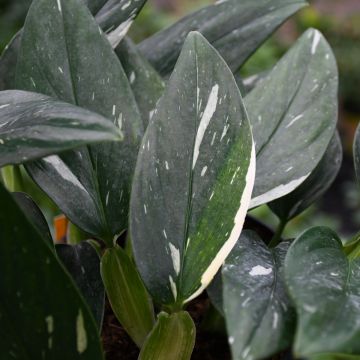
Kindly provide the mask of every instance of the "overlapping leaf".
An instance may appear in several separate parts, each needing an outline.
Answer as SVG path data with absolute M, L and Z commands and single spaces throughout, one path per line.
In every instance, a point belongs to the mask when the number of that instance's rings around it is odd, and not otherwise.
M 105 297 L 105 292 L 100 273 L 100 259 L 96 251 L 90 243 L 85 241 L 81 243 L 73 246 L 72 245 L 60 244 L 56 245 L 56 252 L 59 258 L 72 277 L 81 293 L 88 305 L 97 323 L 99 331 L 101 331 L 103 317 L 104 313 Z
M 289 243 L 283 243 L 274 249 L 270 249 L 266 246 L 255 232 L 245 230 L 222 268 L 224 308 L 229 337 L 229 341 L 234 359 L 239 360 L 258 360 L 266 358 L 286 348 L 291 344 L 295 318 L 286 289 L 283 274 L 283 264 Z
M 138 158 L 131 200 L 131 235 L 136 262 L 147 287 L 155 299 L 160 303 L 180 306 L 198 295 L 209 283 L 234 245 L 241 231 L 251 195 L 255 170 L 255 157 L 250 126 L 241 97 L 231 72 L 218 54 L 199 33 L 191 33 L 186 41 L 177 65 L 146 132 Z
M 306 179 L 319 163 L 325 152 L 335 131 L 337 119 L 338 103 L 337 99 L 338 81 L 336 62 L 331 50 L 321 33 L 312 29 L 306 32 L 279 62 L 265 79 L 246 96 L 245 103 L 252 126 L 256 146 L 257 162 L 257 173 L 251 208 L 260 205 L 286 195 L 295 189 Z
M 0 167 L 9 164 L 17 164 L 38 159 L 45 156 L 79 147 L 87 144 L 105 141 L 121 141 L 121 131 L 107 119 L 97 113 L 35 93 L 12 90 L 0 92 Z
M 343 359 L 358 358 L 360 353 L 360 315 L 359 311 L 360 305 L 360 259 L 349 260 L 343 252 L 342 244 L 336 233 L 326 227 L 316 227 L 307 231 L 298 237 L 289 249 L 285 262 L 285 274 L 290 294 L 296 306 L 298 321 L 294 347 L 294 351 L 297 357 L 316 359 L 330 359 L 334 358 Z
M 99 360 L 103 358 L 96 325 L 88 309 L 69 276 L 58 262 L 54 253 L 50 246 L 30 223 L 11 197 L 0 183 L 0 291 L 1 295 L 0 308 L 0 358 L 6 360 L 15 359 L 74 359 Z
M 146 129 L 150 118 L 153 114 L 157 103 L 164 91 L 164 83 L 161 77 L 141 54 L 129 38 L 125 38 L 116 49 L 116 53 L 120 60 L 128 78 L 138 106 L 142 116 L 144 127 Z
M 106 117 L 123 131 L 125 139 L 122 143 L 114 143 L 89 147 L 28 165 L 27 169 L 34 179 L 70 219 L 74 223 L 89 233 L 101 237 L 110 243 L 114 235 L 124 230 L 127 225 L 127 213 L 131 179 L 135 163 L 138 146 L 142 133 L 141 119 L 125 74 L 118 59 L 85 6 L 81 2 L 74 0 L 35 0 L 30 8 L 24 29 L 17 69 L 17 84 L 20 88 L 47 94 L 96 112 Z
M 360 126 L 358 126 L 357 130 L 356 130 L 353 149 L 354 164 L 355 168 L 355 172 L 357 179 L 358 183 L 360 183 Z
M 269 204 L 270 208 L 278 217 L 284 221 L 288 221 L 298 215 L 306 209 L 326 192 L 332 184 L 336 177 L 340 169 L 343 155 L 341 141 L 338 132 L 336 132 L 333 137 L 323 157 L 320 162 L 311 174 L 299 187 L 289 194 Z
M 191 31 L 199 31 L 217 49 L 233 71 L 236 71 L 273 31 L 290 16 L 307 4 L 304 0 L 242 0 L 220 0 L 215 3 L 187 16 L 168 28 L 143 41 L 139 46 L 140 50 L 160 74 L 165 75 L 171 72 L 176 62 L 187 34 Z

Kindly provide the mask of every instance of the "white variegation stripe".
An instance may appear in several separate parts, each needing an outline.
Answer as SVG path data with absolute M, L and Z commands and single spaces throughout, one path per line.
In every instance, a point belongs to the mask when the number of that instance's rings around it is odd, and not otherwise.
M 133 16 L 128 19 L 122 23 L 113 31 L 107 35 L 107 38 L 111 45 L 114 50 L 119 44 L 123 38 L 124 38 L 132 24 L 134 20 L 135 16 Z
M 206 270 L 202 275 L 201 280 L 201 286 L 188 298 L 183 302 L 186 303 L 192 300 L 201 294 L 210 283 L 235 245 L 241 233 L 246 216 L 248 210 L 255 181 L 256 165 L 256 158 L 254 142 L 253 143 L 251 153 L 251 157 L 248 170 L 246 177 L 246 184 L 241 199 L 239 208 L 234 219 L 234 226 L 229 237 L 224 244 Z
M 251 200 L 250 207 L 251 209 L 282 197 L 288 194 L 294 190 L 299 186 L 309 177 L 310 173 L 308 173 L 308 174 L 298 179 L 293 180 L 286 184 L 282 184 L 274 188 L 263 194 L 256 197 Z
M 207 128 L 216 110 L 218 101 L 219 85 L 215 84 L 212 89 L 204 112 L 199 125 L 195 141 L 193 156 L 193 164 L 192 168 L 194 169 L 199 155 L 200 147 L 204 137 Z

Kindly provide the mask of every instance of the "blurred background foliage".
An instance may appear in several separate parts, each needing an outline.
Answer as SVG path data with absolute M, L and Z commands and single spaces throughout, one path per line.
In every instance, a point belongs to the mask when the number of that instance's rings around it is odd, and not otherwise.
M 314 27 L 323 32 L 334 50 L 339 65 L 340 81 L 339 97 L 340 103 L 339 128 L 344 148 L 344 159 L 342 169 L 335 183 L 326 195 L 320 202 L 292 221 L 285 232 L 286 237 L 293 237 L 305 228 L 314 225 L 327 225 L 340 232 L 343 236 L 348 237 L 360 230 L 360 193 L 355 182 L 352 158 L 352 143 L 355 129 L 360 119 L 360 0 L 310 0 L 310 6 L 301 11 L 278 30 L 254 55 L 246 64 L 241 71 L 241 75 L 245 77 L 271 68 L 282 55 L 303 31 L 309 27 Z M 137 42 L 168 26 L 187 13 L 214 2 L 210 0 L 149 0 L 130 32 L 130 36 Z M 0 0 L 0 50 L 3 49 L 23 23 L 31 0 Z M 49 222 L 58 211 L 54 205 L 32 185 L 28 178 L 25 185 L 46 211 Z M 251 212 L 264 222 L 275 227 L 278 221 L 265 205 Z

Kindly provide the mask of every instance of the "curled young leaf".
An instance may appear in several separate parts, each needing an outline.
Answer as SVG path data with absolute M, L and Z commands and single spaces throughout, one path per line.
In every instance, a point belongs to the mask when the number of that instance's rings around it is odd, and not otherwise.
M 130 228 L 136 262 L 147 287 L 154 298 L 160 303 L 180 307 L 201 293 L 210 282 L 235 244 L 241 231 L 250 200 L 255 174 L 255 157 L 250 126 L 240 94 L 231 72 L 221 57 L 199 33 L 191 33 L 188 37 L 173 74 L 150 122 L 141 146 L 134 178 L 131 202 Z
M 336 126 L 338 111 L 337 91 L 338 87 L 338 77 L 336 61 L 329 45 L 319 31 L 312 29 L 306 32 L 276 65 L 266 78 L 245 97 L 245 103 L 252 126 L 256 146 L 257 168 L 256 178 L 251 207 L 255 207 L 289 194 L 306 180 L 321 160 L 333 136 Z
M 261 360 L 285 349 L 290 345 L 293 337 L 295 315 L 286 290 L 283 274 L 283 264 L 289 243 L 282 243 L 273 249 L 269 249 L 256 233 L 246 230 L 242 234 L 222 269 L 224 309 L 230 344 L 232 350 L 233 358 L 239 360 Z
M 9 164 L 18 164 L 30 161 L 92 143 L 97 143 L 105 141 L 118 141 L 122 139 L 121 132 L 112 122 L 97 113 L 36 93 L 13 90 L 0 92 L 0 167 Z
M 232 70 L 236 71 L 270 35 L 280 25 L 289 17 L 308 3 L 302 0 L 219 0 L 214 4 L 199 10 L 183 18 L 168 28 L 159 32 L 140 43 L 139 49 L 162 76 L 171 73 L 177 60 L 186 37 L 190 31 L 198 31 L 216 48 Z
M 289 291 L 296 308 L 298 319 L 295 340 L 293 347 L 296 356 L 314 359 L 330 359 L 334 358 L 345 359 L 358 358 L 360 353 L 360 325 L 360 259 L 349 260 L 343 251 L 342 244 L 336 233 L 325 227 L 314 227 L 301 234 L 291 246 L 285 260 L 285 275 Z
M 110 245 L 114 236 L 126 229 L 131 180 L 135 165 L 138 148 L 143 131 L 140 115 L 127 79 L 119 61 L 106 38 L 83 3 L 76 0 L 34 0 L 28 14 L 23 32 L 17 68 L 17 86 L 23 89 L 39 92 L 99 113 L 123 131 L 124 142 L 91 146 L 25 166 L 33 179 L 54 201 L 72 222 L 87 232 L 103 239 Z

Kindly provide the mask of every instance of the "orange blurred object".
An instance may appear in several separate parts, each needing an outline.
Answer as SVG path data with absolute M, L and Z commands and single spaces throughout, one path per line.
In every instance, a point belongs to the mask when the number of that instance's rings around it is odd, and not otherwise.
M 54 218 L 55 239 L 56 244 L 57 243 L 66 243 L 69 220 L 64 216 L 66 215 L 59 215 Z

